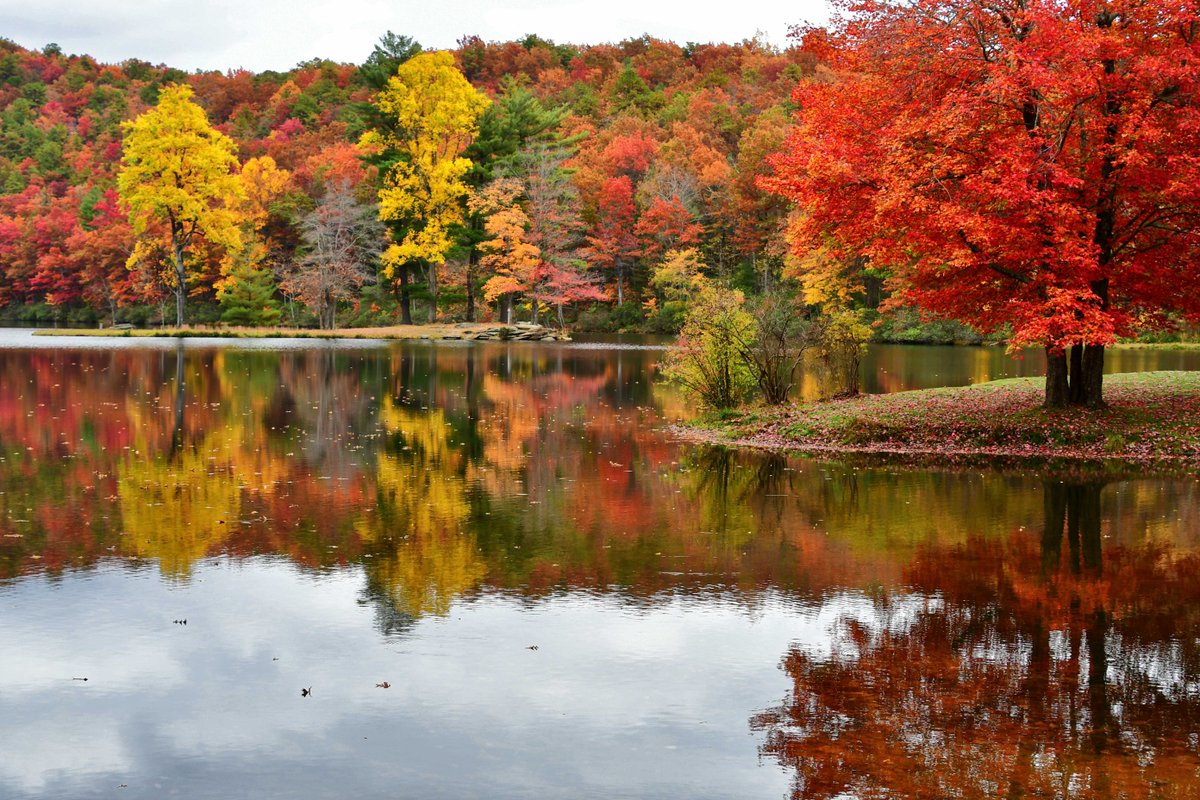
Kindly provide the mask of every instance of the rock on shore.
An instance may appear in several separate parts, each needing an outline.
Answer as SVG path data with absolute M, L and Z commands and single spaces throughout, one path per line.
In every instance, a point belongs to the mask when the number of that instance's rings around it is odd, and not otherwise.
M 570 337 L 566 333 L 557 331 L 551 328 L 533 323 L 516 323 L 514 324 L 500 324 L 482 328 L 475 328 L 464 331 L 460 334 L 449 333 L 442 336 L 443 339 L 458 339 L 476 341 L 571 341 Z

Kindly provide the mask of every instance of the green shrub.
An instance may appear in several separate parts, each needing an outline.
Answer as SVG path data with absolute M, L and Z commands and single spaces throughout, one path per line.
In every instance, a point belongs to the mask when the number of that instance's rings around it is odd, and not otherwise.
M 741 347 L 754 337 L 755 321 L 743 308 L 744 297 L 740 291 L 709 287 L 699 292 L 687 313 L 678 342 L 668 353 L 663 372 L 668 378 L 682 385 L 687 392 L 706 407 L 717 409 L 734 407 L 745 399 L 754 385 L 754 379 L 741 355 Z

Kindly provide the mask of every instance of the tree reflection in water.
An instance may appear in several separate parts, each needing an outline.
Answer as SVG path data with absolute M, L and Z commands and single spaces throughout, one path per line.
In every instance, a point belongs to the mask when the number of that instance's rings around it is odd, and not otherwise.
M 1048 480 L 1044 489 L 1045 525 L 1040 536 L 1021 531 L 996 539 L 973 538 L 965 543 L 921 549 L 905 576 L 912 592 L 878 597 L 868 618 L 847 614 L 837 622 L 832 652 L 820 654 L 795 648 L 783 659 L 794 688 L 782 705 L 753 717 L 751 726 L 767 733 L 761 752 L 796 770 L 793 798 L 972 797 L 1155 798 L 1200 796 L 1197 733 L 1200 729 L 1199 560 L 1152 543 L 1102 548 L 1101 483 L 1070 485 Z
M 362 574 L 361 602 L 375 609 L 381 633 L 402 636 L 423 616 L 449 616 L 454 604 L 500 593 L 534 602 L 568 593 L 609 595 L 640 606 L 703 599 L 705 607 L 861 609 L 837 624 L 833 653 L 796 650 L 785 661 L 796 690 L 783 706 L 755 719 L 767 735 L 765 751 L 797 769 L 796 796 L 1181 796 L 1200 789 L 1194 773 L 1200 589 L 1195 551 L 1200 543 L 1200 483 L 1139 479 L 1112 490 L 958 471 L 878 469 L 677 445 L 660 429 L 675 401 L 667 388 L 650 384 L 654 355 L 495 346 L 469 348 L 406 346 L 368 350 L 328 347 L 276 352 L 225 349 L 0 352 L 0 384 L 13 388 L 0 403 L 0 583 L 151 560 L 171 583 L 188 583 L 203 558 L 268 559 L 313 574 Z M 875 586 L 867 603 L 853 587 Z

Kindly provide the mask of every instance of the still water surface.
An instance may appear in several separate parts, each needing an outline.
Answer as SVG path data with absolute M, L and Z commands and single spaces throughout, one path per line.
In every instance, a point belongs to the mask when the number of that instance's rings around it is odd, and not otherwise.
M 65 342 L 2 332 L 0 357 L 0 798 L 791 797 L 1188 797 L 1200 793 L 1200 486 L 1185 477 L 1069 485 L 1048 477 L 871 468 L 699 448 L 673 441 L 666 426 L 689 409 L 654 377 L 661 350 L 631 347 L 290 342 Z M 990 349 L 877 348 L 868 365 L 868 385 L 877 391 L 977 381 L 1041 368 Z M 1117 369 L 1200 368 L 1194 353 L 1134 351 Z

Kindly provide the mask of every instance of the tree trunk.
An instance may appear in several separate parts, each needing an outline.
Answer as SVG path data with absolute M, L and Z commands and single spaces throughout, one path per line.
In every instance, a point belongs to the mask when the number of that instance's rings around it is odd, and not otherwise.
M 475 322 L 475 304 L 474 281 L 478 260 L 478 253 L 476 248 L 472 247 L 469 255 L 465 279 L 466 299 L 466 321 L 471 322 Z
M 1081 547 L 1084 565 L 1092 575 L 1099 575 L 1102 571 L 1102 539 L 1101 494 L 1104 484 L 1100 483 L 1088 483 L 1077 487 L 1078 497 L 1078 512 Z
M 1094 409 L 1103 408 L 1105 404 L 1103 398 L 1103 372 L 1105 347 L 1101 345 L 1088 345 L 1076 344 L 1068 351 L 1060 351 L 1056 354 L 1048 347 L 1046 352 L 1047 366 L 1044 408 L 1064 408 L 1068 406 L 1083 406 Z
M 173 430 L 169 457 L 172 461 L 181 452 L 183 444 L 185 404 L 186 397 L 185 392 L 185 382 L 184 359 L 185 352 L 183 340 L 179 338 L 176 351 L 175 376 L 175 422 Z
M 408 272 L 409 268 L 408 265 L 404 265 L 399 268 L 399 301 L 401 313 L 401 322 L 405 325 L 413 325 L 411 309 L 411 302 L 409 290 Z
M 1069 381 L 1068 402 L 1072 405 L 1082 405 L 1084 400 L 1083 396 L 1084 386 L 1079 377 L 1082 372 L 1083 353 L 1084 347 L 1081 342 L 1070 347 L 1069 356 Z
M 178 225 L 172 223 L 172 246 L 175 263 L 176 283 L 175 290 L 176 302 L 177 326 L 182 327 L 185 323 L 186 278 L 183 247 L 180 237 Z
M 1110 733 L 1113 721 L 1112 707 L 1107 691 L 1107 677 L 1108 663 L 1106 645 L 1107 634 L 1110 626 L 1110 620 L 1104 608 L 1098 603 L 1091 615 L 1091 620 L 1087 630 L 1088 654 L 1089 667 L 1088 674 L 1088 692 L 1090 719 L 1090 743 L 1092 752 L 1098 755 L 1110 750 Z M 1098 782 L 1101 787 L 1106 788 L 1104 782 Z M 1102 796 L 1109 796 L 1108 791 Z
M 1081 396 L 1080 403 L 1094 409 L 1105 407 L 1103 396 L 1103 374 L 1105 351 L 1104 345 L 1088 345 L 1083 348 L 1081 371 L 1072 379 L 1080 384 L 1081 390 Z
M 1069 391 L 1067 355 L 1065 351 L 1046 348 L 1046 359 L 1047 363 L 1044 404 L 1045 408 L 1063 408 L 1067 406 L 1069 401 Z
M 1058 567 L 1061 556 L 1061 545 L 1065 529 L 1067 506 L 1067 490 L 1066 485 L 1056 480 L 1048 479 L 1043 481 L 1045 528 L 1042 541 L 1042 577 L 1052 574 Z
M 429 295 L 429 318 L 428 322 L 431 324 L 436 323 L 438 311 L 438 303 L 437 294 L 438 290 L 437 277 L 437 265 L 430 262 L 427 266 L 427 280 Z

